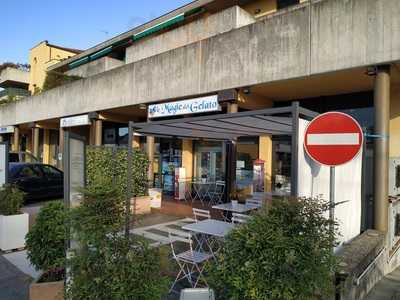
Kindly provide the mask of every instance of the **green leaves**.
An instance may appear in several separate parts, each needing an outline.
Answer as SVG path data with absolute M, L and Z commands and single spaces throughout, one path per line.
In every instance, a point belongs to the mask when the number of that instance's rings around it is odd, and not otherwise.
M 66 237 L 66 228 L 65 224 L 66 218 L 66 212 L 63 203 L 60 201 L 55 201 L 48 204 L 41 209 L 36 219 L 36 222 L 26 237 L 26 244 L 28 257 L 33 265 L 38 269 L 45 271 L 52 269 L 65 268 L 65 253 L 64 249 Z
M 209 276 L 208 280 L 212 288 L 216 290 L 220 299 L 242 299 L 246 300 L 267 299 L 311 299 L 317 297 L 328 299 L 334 290 L 332 277 L 335 265 L 335 260 L 332 250 L 334 240 L 330 228 L 331 222 L 322 215 L 330 204 L 320 199 L 280 199 L 274 201 L 270 207 L 266 207 L 254 216 L 250 222 L 235 229 L 227 238 L 215 264 L 210 264 L 208 271 Z
M 21 191 L 14 185 L 7 184 L 0 188 L 0 215 L 10 216 L 11 215 L 16 215 L 21 213 L 21 208 L 23 204 L 24 200 L 24 193 Z

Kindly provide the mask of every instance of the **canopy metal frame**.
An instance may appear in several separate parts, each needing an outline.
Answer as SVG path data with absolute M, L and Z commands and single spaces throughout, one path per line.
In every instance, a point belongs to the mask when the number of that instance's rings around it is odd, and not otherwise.
M 293 102 L 291 106 L 265 109 L 234 113 L 218 114 L 194 117 L 187 117 L 153 121 L 140 123 L 129 122 L 129 137 L 128 146 L 131 152 L 134 132 L 147 136 L 152 136 L 169 138 L 218 140 L 236 142 L 237 138 L 249 136 L 280 135 L 287 135 L 291 136 L 292 151 L 291 156 L 291 194 L 296 197 L 298 193 L 297 181 L 298 171 L 298 158 L 299 118 L 310 120 L 318 116 L 318 113 L 301 107 L 298 102 Z

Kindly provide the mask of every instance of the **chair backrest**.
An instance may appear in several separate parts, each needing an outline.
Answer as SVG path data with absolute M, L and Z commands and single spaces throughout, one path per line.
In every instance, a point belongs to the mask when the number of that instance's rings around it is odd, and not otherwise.
M 246 204 L 258 206 L 262 206 L 263 202 L 262 200 L 258 199 L 247 199 L 246 202 Z
M 245 215 L 244 214 L 232 213 L 232 220 L 231 218 L 232 223 L 237 224 L 241 224 L 246 223 L 250 218 L 251 220 L 251 216 Z
M 224 181 L 217 181 L 215 187 L 215 191 L 216 193 L 223 194 L 225 190 L 225 187 L 226 185 Z
M 181 290 L 180 296 L 180 300 L 215 300 L 215 295 L 213 290 L 208 288 L 188 288 Z
M 193 208 L 193 214 L 196 222 L 197 222 L 202 219 L 211 219 L 210 211 L 209 210 L 205 210 L 201 209 Z
M 189 246 L 191 252 L 193 252 L 193 248 L 192 246 L 193 242 L 191 234 L 187 232 L 181 232 L 177 230 L 175 231 L 169 231 L 168 234 L 172 252 L 173 256 L 176 257 L 176 253 L 175 244 L 176 242 L 187 243 Z

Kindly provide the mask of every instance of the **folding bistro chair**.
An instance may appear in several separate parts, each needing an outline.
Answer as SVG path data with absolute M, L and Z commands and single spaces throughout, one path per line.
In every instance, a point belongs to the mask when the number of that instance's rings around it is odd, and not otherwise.
M 209 210 L 205 210 L 201 209 L 193 208 L 193 213 L 196 223 L 201 220 L 204 219 L 211 219 L 211 215 Z
M 181 290 L 180 299 L 178 300 L 215 300 L 215 295 L 213 290 L 208 288 L 199 288 L 193 289 L 187 288 L 189 289 L 185 289 Z
M 237 224 L 242 224 L 247 223 L 247 221 L 251 219 L 251 216 L 242 214 L 234 213 L 232 213 L 232 220 L 231 218 L 232 223 Z
M 201 280 L 207 287 L 207 283 L 203 275 L 204 268 L 207 261 L 213 257 L 211 254 L 204 252 L 198 251 L 193 249 L 193 242 L 191 234 L 182 232 L 174 231 L 176 232 L 169 232 L 169 237 L 172 253 L 172 257 L 177 263 L 180 269 L 176 277 L 174 282 L 171 287 L 170 292 L 176 292 L 174 289 L 176 284 L 181 281 L 186 279 L 189 283 L 192 288 L 196 288 Z M 180 242 L 184 243 L 188 245 L 188 250 L 178 253 L 175 244 L 176 242 Z
M 216 181 L 215 187 L 214 191 L 210 192 L 211 204 L 212 205 L 221 204 L 224 196 L 225 190 L 225 186 L 226 186 L 224 181 Z

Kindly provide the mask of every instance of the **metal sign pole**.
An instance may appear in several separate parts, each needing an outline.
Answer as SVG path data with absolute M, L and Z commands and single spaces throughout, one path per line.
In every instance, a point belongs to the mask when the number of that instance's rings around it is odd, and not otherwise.
M 332 223 L 330 226 L 331 233 L 335 232 L 334 231 L 334 223 L 335 215 L 334 217 L 335 203 L 335 168 L 336 167 L 332 166 L 330 168 L 330 198 L 329 196 L 330 202 L 329 217 Z

